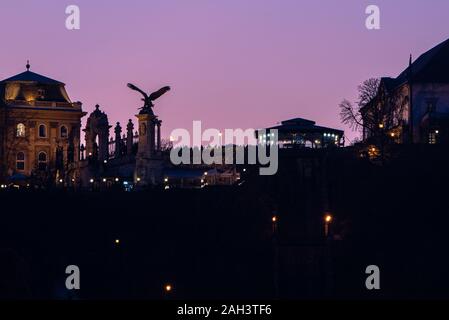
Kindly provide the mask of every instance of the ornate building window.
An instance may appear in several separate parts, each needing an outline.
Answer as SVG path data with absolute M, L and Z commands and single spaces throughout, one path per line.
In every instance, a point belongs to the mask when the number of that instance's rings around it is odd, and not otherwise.
M 68 130 L 66 126 L 61 126 L 60 129 L 60 137 L 64 139 L 68 137 Z
M 24 124 L 23 123 L 19 123 L 16 128 L 16 136 L 19 137 L 25 137 L 26 133 L 26 128 Z
M 20 171 L 24 171 L 25 169 L 25 153 L 23 152 L 18 152 L 16 156 L 16 169 Z
M 47 154 L 44 152 L 40 152 L 38 155 L 38 169 L 41 171 L 46 171 L 47 169 Z
M 44 138 L 47 137 L 47 129 L 45 125 L 44 124 L 40 124 L 42 125 L 39 125 L 39 136 L 40 138 Z

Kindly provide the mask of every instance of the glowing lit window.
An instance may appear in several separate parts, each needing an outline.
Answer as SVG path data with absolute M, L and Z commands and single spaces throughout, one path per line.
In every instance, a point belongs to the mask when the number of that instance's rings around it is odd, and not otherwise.
M 45 125 L 44 124 L 40 124 L 42 125 L 39 125 L 39 137 L 44 138 L 47 136 L 47 129 Z
M 17 126 L 16 131 L 16 136 L 19 137 L 25 137 L 26 133 L 26 128 L 24 124 L 23 123 L 19 123 Z
M 26 170 L 25 169 L 25 156 L 24 152 L 18 152 L 16 156 L 16 169 L 20 171 Z
M 44 171 L 47 170 L 47 154 L 44 152 L 40 152 L 38 155 L 38 168 L 40 171 Z
M 67 138 L 68 136 L 68 130 L 66 126 L 61 126 L 60 131 L 60 137 L 63 138 Z
M 430 132 L 428 138 L 428 143 L 431 144 L 436 144 L 437 142 L 437 137 L 435 132 Z

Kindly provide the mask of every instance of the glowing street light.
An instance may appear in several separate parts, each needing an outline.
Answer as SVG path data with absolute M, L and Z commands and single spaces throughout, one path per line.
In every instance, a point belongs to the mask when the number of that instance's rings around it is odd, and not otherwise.
M 333 216 L 331 214 L 327 214 L 324 216 L 324 220 L 325 224 L 324 225 L 325 237 L 327 237 L 329 233 L 329 226 L 331 223 L 333 219 Z
M 173 290 L 173 286 L 170 284 L 166 284 L 164 287 L 165 292 L 169 293 L 170 292 Z

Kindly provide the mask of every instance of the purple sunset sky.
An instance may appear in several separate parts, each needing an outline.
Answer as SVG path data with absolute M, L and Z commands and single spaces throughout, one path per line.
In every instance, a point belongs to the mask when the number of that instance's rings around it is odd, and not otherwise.
M 321 125 L 345 129 L 350 139 L 356 135 L 340 123 L 337 105 L 343 98 L 356 99 L 356 85 L 369 77 L 396 76 L 407 66 L 409 53 L 415 57 L 449 37 L 449 1 L 373 0 L 318 1 L 314 0 L 142 0 L 112 1 L 107 0 L 33 1 L 16 0 L 0 2 L 0 27 L 3 45 L 0 51 L 0 78 L 5 78 L 24 71 L 27 58 L 31 60 L 31 70 L 64 82 L 72 101 L 82 101 L 84 110 L 90 113 L 97 102 L 108 114 L 111 125 L 119 121 L 125 126 L 128 118 L 133 118 L 141 104 L 140 97 L 125 86 L 129 81 L 148 91 L 170 84 L 173 90 L 157 102 L 155 111 L 163 121 L 163 134 L 166 138 L 174 128 L 191 128 L 193 120 L 203 120 L 203 128 L 258 128 L 272 125 L 279 121 L 294 117 L 302 117 L 315 120 Z M 81 30 L 71 32 L 65 28 L 65 7 L 71 4 L 77 4 L 81 10 Z M 365 7 L 370 4 L 377 4 L 381 10 L 381 31 L 370 31 L 365 28 Z

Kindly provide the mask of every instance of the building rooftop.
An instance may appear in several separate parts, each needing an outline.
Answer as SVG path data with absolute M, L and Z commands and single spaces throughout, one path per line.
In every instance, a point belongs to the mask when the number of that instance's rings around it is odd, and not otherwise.
M 343 130 L 335 129 L 321 126 L 317 126 L 315 121 L 310 120 L 302 118 L 295 118 L 283 121 L 282 121 L 280 125 L 274 126 L 266 129 L 268 130 L 272 129 L 276 129 L 282 132 L 289 131 L 315 132 L 319 132 L 326 131 L 333 133 L 337 133 L 341 135 L 343 134 Z
M 380 78 L 381 80 L 387 90 L 390 91 L 410 81 L 411 78 L 415 82 L 438 82 L 442 83 L 449 82 L 449 39 L 448 39 L 434 47 L 421 55 L 395 78 L 387 77 Z
M 0 82 L 1 83 L 19 82 L 23 82 L 27 83 L 32 82 L 49 85 L 63 85 L 64 83 L 58 81 L 39 74 L 27 70 L 27 71 L 21 73 L 1 81 Z

